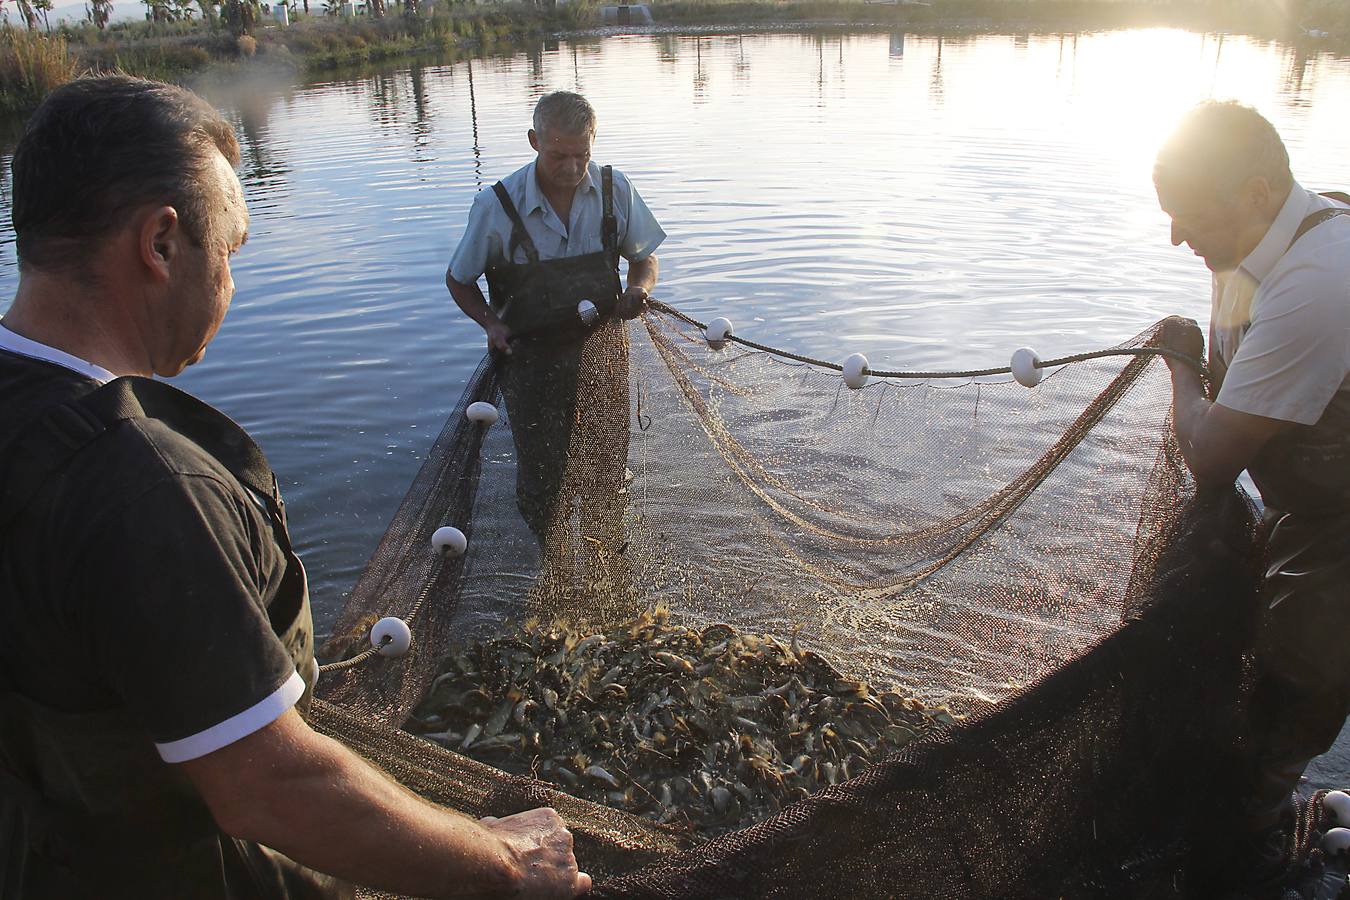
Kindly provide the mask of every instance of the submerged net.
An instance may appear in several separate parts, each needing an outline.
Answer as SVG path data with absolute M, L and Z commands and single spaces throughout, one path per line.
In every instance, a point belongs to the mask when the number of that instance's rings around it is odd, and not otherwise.
M 1169 433 L 1170 383 L 1165 364 L 1154 355 L 1108 356 L 1058 367 L 1030 391 L 1008 378 L 878 380 L 851 391 L 836 374 L 734 344 L 714 350 L 688 319 L 651 311 L 632 323 L 606 322 L 574 353 L 531 347 L 479 366 L 353 593 L 334 634 L 363 634 L 376 616 L 402 616 L 414 631 L 412 651 L 400 659 L 373 657 L 322 676 L 313 720 L 423 795 L 473 815 L 501 815 L 546 803 L 557 808 L 577 836 L 577 856 L 604 897 L 984 897 L 1205 895 L 1224 848 L 1208 838 L 1231 811 L 1232 784 L 1244 777 L 1242 704 L 1257 579 L 1252 515 L 1239 494 L 1197 498 Z M 658 604 L 691 629 L 717 623 L 798 642 L 849 676 L 951 709 L 959 718 L 840 784 L 825 787 L 762 822 L 708 841 L 474 761 L 401 730 L 456 646 L 502 632 L 504 620 L 622 621 Z M 468 552 L 456 558 L 431 549 L 431 532 L 450 523 L 468 535 Z M 497 404 L 503 418 L 490 428 L 464 417 L 473 401 Z M 1152 330 L 1121 347 L 1149 347 Z M 327 653 L 350 655 L 341 639 Z

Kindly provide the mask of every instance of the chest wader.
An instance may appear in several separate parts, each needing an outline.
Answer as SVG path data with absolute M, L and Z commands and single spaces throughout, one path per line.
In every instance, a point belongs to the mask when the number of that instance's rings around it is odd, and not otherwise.
M 349 895 L 347 887 L 269 850 L 222 834 L 190 782 L 159 757 L 147 735 L 124 708 L 74 713 L 51 708 L 18 692 L 0 672 L 0 874 L 0 894 L 8 900 L 57 897 L 240 898 L 337 897 Z M 272 626 L 307 683 L 299 708 L 307 708 L 314 676 L 313 631 L 305 572 L 291 548 L 277 482 L 260 449 L 233 421 L 200 401 L 159 381 L 133 377 L 117 379 L 72 402 L 49 409 L 0 450 L 5 480 L 0 502 L 0 536 L 47 483 L 82 450 L 96 451 L 99 438 L 131 419 L 157 418 L 210 454 L 267 508 L 274 538 L 288 563 L 278 593 L 268 610 Z M 155 647 L 131 647 L 127 652 L 155 652 Z
M 1248 468 L 1267 506 L 1266 517 L 1271 526 L 1268 542 L 1268 565 L 1263 592 L 1263 617 L 1255 653 L 1261 673 L 1251 702 L 1258 763 L 1251 813 L 1254 828 L 1273 825 L 1288 806 L 1288 800 L 1309 760 L 1331 748 L 1350 710 L 1350 652 L 1342 647 L 1342 636 L 1350 632 L 1350 402 L 1338 395 L 1314 425 L 1295 425 L 1271 439 Z M 1350 215 L 1350 208 L 1326 208 L 1304 219 L 1286 251 L 1308 231 L 1330 219 Z M 1211 358 L 1212 371 L 1221 379 L 1227 366 Z M 1350 203 L 1346 194 L 1324 194 L 1341 202 Z
M 589 499 L 598 494 L 598 507 L 613 506 L 612 498 L 622 483 L 628 443 L 628 375 L 626 329 L 612 318 L 620 293 L 617 223 L 613 211 L 612 168 L 602 168 L 602 251 L 579 256 L 542 260 L 504 186 L 499 181 L 493 189 L 513 226 L 505 263 L 487 269 L 491 305 L 513 334 L 512 354 L 498 358 L 502 387 L 517 453 L 517 504 L 532 533 L 543 543 L 557 519 L 571 514 L 563 508 L 579 500 L 597 540 L 618 546 L 611 531 L 622 532 L 622 509 L 616 527 L 612 510 L 600 509 Z M 603 319 L 594 329 L 582 323 L 576 309 L 583 299 L 594 303 Z M 517 249 L 524 253 L 526 263 L 513 263 Z

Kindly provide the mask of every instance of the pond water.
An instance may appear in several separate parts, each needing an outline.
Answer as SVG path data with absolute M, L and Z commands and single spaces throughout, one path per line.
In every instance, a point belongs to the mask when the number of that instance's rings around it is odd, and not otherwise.
M 627 172 L 671 235 L 661 250 L 661 298 L 700 318 L 728 314 L 744 335 L 831 359 L 863 350 L 878 368 L 1002 366 L 1016 346 L 1031 345 L 1047 356 L 1113 344 L 1172 312 L 1207 318 L 1208 275 L 1185 249 L 1172 248 L 1149 182 L 1153 151 L 1175 117 L 1199 98 L 1232 97 L 1257 106 L 1278 126 L 1289 147 L 1296 176 L 1308 187 L 1344 189 L 1350 128 L 1350 59 L 1242 38 L 1157 30 L 1062 36 L 754 33 L 743 35 L 627 34 L 560 40 L 492 58 L 396 66 L 371 74 L 259 89 L 229 104 L 243 143 L 242 175 L 252 215 L 251 238 L 234 267 L 238 292 L 229 318 L 204 360 L 177 382 L 230 414 L 258 438 L 284 480 L 297 544 L 310 569 L 319 631 L 327 631 L 485 347 L 480 331 L 454 308 L 441 279 L 475 193 L 530 159 L 525 133 L 534 99 L 553 88 L 585 92 L 601 116 L 595 158 Z M 6 191 L 0 206 L 0 312 L 18 283 Z

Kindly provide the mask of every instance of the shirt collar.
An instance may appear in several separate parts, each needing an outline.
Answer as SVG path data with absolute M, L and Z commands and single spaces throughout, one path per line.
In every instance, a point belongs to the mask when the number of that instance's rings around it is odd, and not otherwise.
M 0 324 L 0 349 L 22 356 L 57 364 L 102 384 L 109 382 L 116 377 L 112 372 L 98 365 L 49 346 L 22 336 Z
M 536 172 L 537 160 L 528 165 L 525 180 L 523 216 L 528 216 L 536 210 L 543 210 L 546 205 L 544 196 L 537 179 Z M 578 188 L 579 192 L 584 193 L 595 190 L 595 182 L 592 176 L 591 170 L 595 163 L 588 163 L 587 169 Z
M 1242 262 L 1241 267 L 1259 283 L 1269 275 L 1286 251 L 1304 217 L 1309 204 L 1309 193 L 1294 181 L 1287 199 L 1261 241 Z

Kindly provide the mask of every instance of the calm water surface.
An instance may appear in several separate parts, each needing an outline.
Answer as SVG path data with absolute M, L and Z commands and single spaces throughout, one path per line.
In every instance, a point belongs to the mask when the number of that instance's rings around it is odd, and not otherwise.
M 457 312 L 441 281 L 474 193 L 530 159 L 525 133 L 534 100 L 549 89 L 578 89 L 596 104 L 601 125 L 594 158 L 626 170 L 667 229 L 659 296 L 701 318 L 725 313 L 745 335 L 834 359 L 863 350 L 878 368 L 1004 365 L 1012 348 L 1029 344 L 1046 356 L 1113 343 L 1173 312 L 1206 318 L 1208 273 L 1185 249 L 1172 248 L 1148 180 L 1152 155 L 1174 118 L 1199 98 L 1232 97 L 1258 106 L 1285 135 L 1296 175 L 1308 187 L 1344 189 L 1350 136 L 1350 60 L 1252 40 L 1163 30 L 1062 37 L 760 34 L 741 36 L 621 35 L 550 43 L 507 57 L 393 68 L 367 76 L 247 92 L 245 100 L 223 100 L 240 129 L 252 238 L 237 260 L 235 306 L 204 361 L 177 381 L 235 417 L 259 439 L 287 486 L 293 530 L 311 572 L 319 630 L 327 631 L 484 348 L 480 330 Z M 0 312 L 18 283 L 6 186 L 0 205 Z

